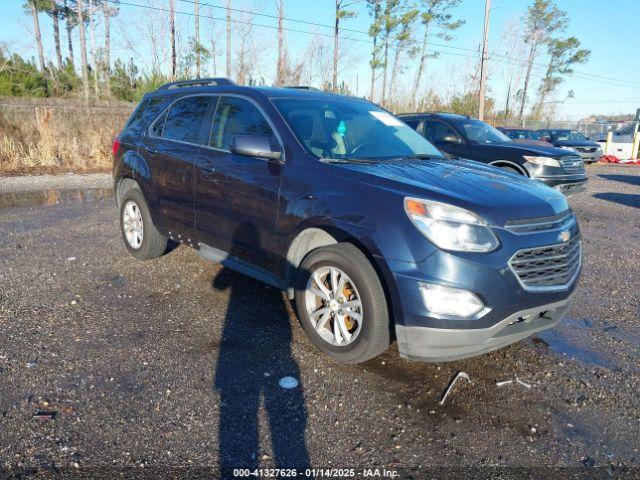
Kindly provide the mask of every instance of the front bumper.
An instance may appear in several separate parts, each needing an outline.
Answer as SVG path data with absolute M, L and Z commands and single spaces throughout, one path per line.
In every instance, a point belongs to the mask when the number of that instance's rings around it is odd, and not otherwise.
M 578 155 L 586 162 L 594 162 L 599 160 L 603 155 L 603 151 L 601 150 L 597 150 L 593 152 L 587 152 L 577 151 Z
M 393 278 L 391 296 L 395 320 L 395 329 L 401 356 L 416 360 L 431 361 L 452 360 L 480 354 L 513 343 L 541 330 L 553 327 L 564 314 L 577 287 L 581 264 L 579 257 L 576 271 L 567 283 L 539 290 L 523 284 L 515 269 L 510 266 L 511 259 L 522 250 L 545 248 L 560 244 L 560 230 L 547 230 L 532 234 L 520 234 L 496 226 L 494 230 L 502 244 L 494 252 L 484 253 L 448 252 L 436 249 L 422 261 L 414 262 L 387 260 L 386 264 Z M 474 316 L 464 318 L 435 314 L 427 309 L 420 288 L 425 282 L 469 291 L 481 300 L 485 307 Z M 571 239 L 580 235 L 576 223 L 568 227 Z
M 516 312 L 491 327 L 478 329 L 445 329 L 396 325 L 396 333 L 400 355 L 411 360 L 431 362 L 448 361 L 479 355 L 508 345 L 523 339 L 535 333 L 555 326 L 569 309 L 571 297 L 564 300 Z
M 526 162 L 525 166 L 531 178 L 539 181 L 550 187 L 554 188 L 567 196 L 584 191 L 586 186 L 587 178 L 586 172 L 583 167 L 579 171 L 569 173 L 561 167 L 554 167 L 538 165 Z

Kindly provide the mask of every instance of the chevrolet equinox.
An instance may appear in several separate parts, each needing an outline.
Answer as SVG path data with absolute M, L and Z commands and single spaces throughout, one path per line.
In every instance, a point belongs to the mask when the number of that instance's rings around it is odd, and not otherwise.
M 316 347 L 337 361 L 356 364 L 381 354 L 395 337 L 401 356 L 426 361 L 454 360 L 497 349 L 555 325 L 567 310 L 581 269 L 581 240 L 577 221 L 563 194 L 539 182 L 474 161 L 449 161 L 419 133 L 385 110 L 365 100 L 301 88 L 241 87 L 226 79 L 203 79 L 167 84 L 144 97 L 113 144 L 113 176 L 121 230 L 126 248 L 136 259 L 150 259 L 164 254 L 170 241 L 191 245 L 203 256 L 283 290 L 294 304 L 300 323 Z

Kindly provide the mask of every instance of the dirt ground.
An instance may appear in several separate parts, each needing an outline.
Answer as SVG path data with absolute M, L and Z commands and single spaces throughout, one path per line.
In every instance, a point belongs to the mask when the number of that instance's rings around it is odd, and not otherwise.
M 460 476 L 516 478 L 592 474 L 605 478 L 640 475 L 640 321 L 640 167 L 596 166 L 589 168 L 588 190 L 569 201 L 579 217 L 584 243 L 584 267 L 579 290 L 567 318 L 558 327 L 501 350 L 464 361 L 435 364 L 412 363 L 399 358 L 395 344 L 381 357 L 357 366 L 338 365 L 315 350 L 279 291 L 202 259 L 185 246 L 149 263 L 132 260 L 122 244 L 108 176 L 71 176 L 74 180 L 18 180 L 19 187 L 0 177 L 0 464 L 6 474 L 105 476 L 130 475 L 219 478 L 218 465 L 298 468 L 354 468 L 338 478 L 364 478 L 367 468 L 386 468 L 405 478 Z M 464 370 L 473 382 L 458 381 L 443 406 L 438 402 L 454 374 Z M 298 379 L 298 386 L 289 390 L 279 387 L 279 380 L 287 375 Z M 310 471 L 316 479 L 328 475 Z

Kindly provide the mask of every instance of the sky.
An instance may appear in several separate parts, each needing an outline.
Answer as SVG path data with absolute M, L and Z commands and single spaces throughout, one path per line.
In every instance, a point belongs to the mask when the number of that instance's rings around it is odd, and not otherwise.
M 588 63 L 576 66 L 574 74 L 566 78 L 551 99 L 557 119 L 577 120 L 592 114 L 634 113 L 640 106 L 640 66 L 636 61 L 640 40 L 635 33 L 640 11 L 640 3 L 635 0 L 556 0 L 556 5 L 569 14 L 569 26 L 565 35 L 578 37 L 582 47 L 592 51 Z M 434 37 L 432 49 L 440 51 L 439 57 L 429 60 L 425 84 L 446 96 L 455 94 L 469 78 L 476 65 L 483 34 L 485 0 L 464 0 L 451 14 L 466 21 L 449 43 Z M 135 6 L 140 5 L 166 8 L 168 0 L 122 0 L 119 15 L 112 20 L 113 58 L 133 59 L 141 70 L 150 69 L 153 51 L 149 45 L 148 19 L 166 16 L 166 12 Z M 507 85 L 505 71 L 510 67 L 508 57 L 517 55 L 505 36 L 506 30 L 522 31 L 522 18 L 531 0 L 492 0 L 489 36 L 489 52 L 495 53 L 489 59 L 488 94 L 503 104 Z M 311 37 L 321 38 L 328 49 L 332 49 L 334 0 L 285 0 L 285 27 L 295 31 L 285 31 L 287 48 L 291 57 L 296 59 L 304 55 Z M 339 78 L 348 84 L 352 92 L 363 96 L 368 94 L 370 78 L 369 62 L 371 49 L 368 36 L 356 31 L 367 32 L 371 20 L 364 0 L 353 0 L 356 17 L 344 20 L 341 36 L 348 37 L 340 40 L 343 54 Z M 32 20 L 22 11 L 23 0 L 0 0 L 0 42 L 12 51 L 28 57 L 35 57 L 36 51 L 32 33 Z M 273 82 L 277 52 L 276 31 L 277 19 L 264 16 L 255 16 L 251 19 L 246 14 L 234 13 L 234 20 L 251 20 L 255 24 L 253 40 L 259 53 L 255 60 L 267 83 Z M 225 0 L 200 0 L 202 41 L 206 47 L 209 37 L 217 39 L 221 49 L 215 63 L 220 76 L 224 69 L 224 8 Z M 276 16 L 276 0 L 232 0 L 233 7 Z M 177 17 L 179 40 L 184 49 L 193 28 L 193 17 L 178 13 Z M 54 58 L 51 24 L 49 17 L 43 14 L 40 20 L 47 58 Z M 399 91 L 411 89 L 416 62 L 404 61 L 405 69 L 399 76 Z M 541 57 L 534 68 L 533 90 L 544 71 L 545 58 Z M 176 12 L 193 12 L 193 4 L 187 0 L 176 0 Z M 98 24 L 97 43 L 102 43 L 102 26 Z M 234 22 L 234 34 L 238 33 L 243 24 Z M 62 31 L 63 53 L 66 53 L 66 36 Z M 566 98 L 571 89 L 574 98 Z M 421 30 L 416 30 L 416 36 L 421 38 Z M 77 63 L 78 41 L 75 37 Z M 312 25 L 292 20 L 317 23 Z

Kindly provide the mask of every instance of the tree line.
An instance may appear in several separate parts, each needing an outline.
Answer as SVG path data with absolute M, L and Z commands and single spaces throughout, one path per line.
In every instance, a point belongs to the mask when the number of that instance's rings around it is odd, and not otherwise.
M 79 95 L 87 102 L 97 98 L 134 100 L 165 81 L 221 73 L 241 84 L 266 84 L 264 72 L 255 71 L 255 53 L 251 47 L 255 16 L 271 17 L 278 22 L 272 29 L 277 51 L 277 60 L 272 83 L 277 86 L 312 82 L 326 90 L 353 94 L 353 85 L 343 80 L 351 62 L 345 60 L 344 43 L 353 41 L 348 32 L 365 33 L 370 48 L 368 98 L 396 110 L 439 108 L 475 115 L 478 105 L 480 56 L 472 51 L 468 77 L 462 89 L 445 100 L 430 83 L 428 75 L 432 60 L 444 53 L 437 47 L 454 43 L 457 32 L 466 22 L 455 13 L 463 0 L 335 0 L 333 34 L 313 36 L 299 58 L 293 58 L 285 40 L 291 24 L 300 20 L 287 19 L 284 0 L 276 0 L 276 16 L 239 8 L 236 0 L 227 0 L 218 7 L 224 11 L 224 19 L 217 22 L 225 28 L 206 41 L 201 34 L 201 21 L 212 17 L 202 13 L 204 8 L 214 6 L 199 0 L 168 0 L 151 4 L 146 20 L 151 44 L 151 67 L 143 70 L 134 59 L 111 58 L 112 23 L 123 7 L 118 0 L 27 0 L 24 4 L 25 13 L 31 17 L 37 52 L 37 63 L 0 49 L 0 95 Z M 577 38 L 566 35 L 570 17 L 551 0 L 533 0 L 508 38 L 504 33 L 505 54 L 489 54 L 489 61 L 503 68 L 502 79 L 507 82 L 503 106 L 489 93 L 486 106 L 495 114 L 507 118 L 523 118 L 528 104 L 532 116 L 539 118 L 566 77 L 573 72 L 573 67 L 588 60 L 590 52 L 582 48 Z M 40 23 L 43 17 L 52 23 L 54 58 L 46 58 Z M 349 19 L 365 14 L 369 22 L 368 30 L 361 32 L 349 28 Z M 168 39 L 150 25 L 157 20 L 168 30 Z M 178 25 L 175 15 L 189 13 L 189 24 Z M 176 11 L 176 1 L 189 6 L 189 12 Z M 534 72 L 543 72 L 534 89 Z M 160 53 L 166 48 L 169 52 L 167 61 Z M 177 46 L 179 34 L 182 39 L 181 52 Z M 321 37 L 331 37 L 331 45 Z

